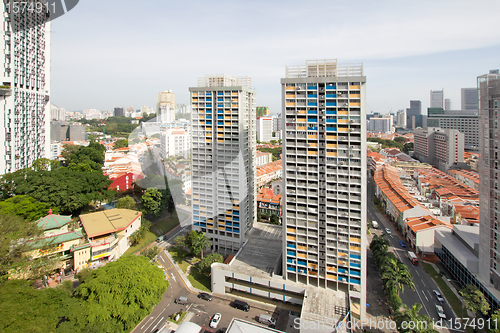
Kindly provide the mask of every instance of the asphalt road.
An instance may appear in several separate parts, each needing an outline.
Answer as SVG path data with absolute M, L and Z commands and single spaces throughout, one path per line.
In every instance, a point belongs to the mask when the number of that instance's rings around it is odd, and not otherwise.
M 454 319 L 455 317 L 448 302 L 441 303 L 437 300 L 432 291 L 437 290 L 441 292 L 437 285 L 421 265 L 414 266 L 407 257 L 408 248 L 404 248 L 399 244 L 399 240 L 403 240 L 399 235 L 394 225 L 387 220 L 383 215 L 381 215 L 373 203 L 375 187 L 372 177 L 368 177 L 367 217 L 370 222 L 374 220 L 379 223 L 379 229 L 371 229 L 372 233 L 379 235 L 386 234 L 385 229 L 388 228 L 392 233 L 386 236 L 390 243 L 389 251 L 393 252 L 402 262 L 408 266 L 409 270 L 412 274 L 415 285 L 415 291 L 406 287 L 400 295 L 403 303 L 411 307 L 414 303 L 419 303 L 423 305 L 420 313 L 431 317 L 435 322 L 439 321 L 435 305 L 442 305 L 446 316 L 446 320 Z M 457 314 L 459 317 L 461 314 Z

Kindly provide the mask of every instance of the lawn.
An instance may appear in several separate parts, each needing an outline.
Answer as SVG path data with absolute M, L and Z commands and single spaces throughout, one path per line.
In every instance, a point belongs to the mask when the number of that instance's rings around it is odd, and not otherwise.
M 151 228 L 154 229 L 158 229 L 162 231 L 162 234 L 165 234 L 174 228 L 178 225 L 179 225 L 179 220 L 176 214 L 174 212 L 170 217 L 164 218 L 153 224 Z
M 211 280 L 210 276 L 207 276 L 203 274 L 198 271 L 197 267 L 193 266 L 192 265 L 188 278 L 190 282 L 193 287 L 207 292 L 211 292 L 210 287 L 211 289 Z
M 184 258 L 189 254 L 186 251 L 177 247 L 173 247 L 169 249 L 169 252 L 177 264 L 182 270 L 185 274 L 186 273 L 189 263 L 184 260 Z
M 423 262 L 422 264 L 424 268 L 436 282 L 443 293 L 445 298 L 453 309 L 456 315 L 459 316 L 462 314 L 462 304 L 460 300 L 456 295 L 450 288 L 443 279 L 436 271 L 432 265 Z
M 145 237 L 136 245 L 129 248 L 124 254 L 124 256 L 130 255 L 140 251 L 142 250 L 152 243 L 157 237 L 153 232 L 149 231 L 147 231 Z
M 186 311 L 182 311 L 182 313 L 178 321 L 176 321 L 170 317 L 169 316 L 168 321 L 172 322 L 176 324 L 180 324 L 184 319 L 186 317 L 187 313 Z M 175 314 L 174 315 L 175 317 Z

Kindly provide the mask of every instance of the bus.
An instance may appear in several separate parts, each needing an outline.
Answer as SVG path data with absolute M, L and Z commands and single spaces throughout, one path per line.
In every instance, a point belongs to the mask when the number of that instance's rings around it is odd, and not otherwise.
M 408 257 L 413 265 L 418 265 L 418 258 L 415 254 L 414 252 L 410 251 L 408 251 Z

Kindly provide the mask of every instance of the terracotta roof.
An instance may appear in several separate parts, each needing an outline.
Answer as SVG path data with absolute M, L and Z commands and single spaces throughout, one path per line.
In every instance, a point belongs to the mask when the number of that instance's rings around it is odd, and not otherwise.
M 421 231 L 426 229 L 433 228 L 441 226 L 447 227 L 451 229 L 453 228 L 451 224 L 442 221 L 437 219 L 430 215 L 426 216 L 410 218 L 409 217 L 406 221 L 407 226 L 415 232 Z
M 474 206 L 470 205 L 464 205 L 456 204 L 458 205 L 454 205 L 454 209 L 461 217 L 466 219 L 469 220 L 476 220 L 476 222 L 479 222 L 479 211 L 480 213 L 479 207 Z

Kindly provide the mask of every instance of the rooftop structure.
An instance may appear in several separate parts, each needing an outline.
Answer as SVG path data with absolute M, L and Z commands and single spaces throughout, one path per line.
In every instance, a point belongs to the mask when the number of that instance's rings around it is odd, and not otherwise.
M 115 232 L 124 230 L 128 227 L 142 215 L 143 213 L 127 209 L 112 209 L 88 214 L 80 215 L 80 219 L 87 235 L 87 237 L 91 238 Z

